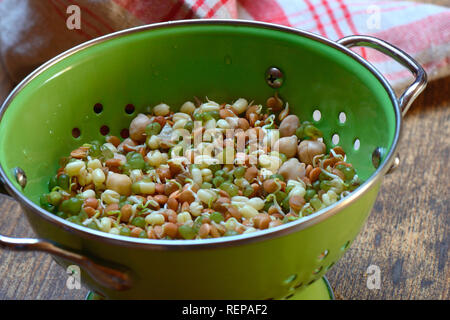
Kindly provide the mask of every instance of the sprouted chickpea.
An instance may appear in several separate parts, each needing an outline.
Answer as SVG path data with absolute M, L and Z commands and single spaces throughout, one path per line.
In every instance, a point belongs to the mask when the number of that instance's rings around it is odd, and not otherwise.
M 276 95 L 267 100 L 266 106 L 258 105 L 241 98 L 230 104 L 208 101 L 185 102 L 177 113 L 166 104 L 162 103 L 137 116 L 130 124 L 130 137 L 122 140 L 115 136 L 108 136 L 104 142 L 94 141 L 84 144 L 71 152 L 70 156 L 62 159 L 57 174 L 50 179 L 48 193 L 41 196 L 40 203 L 43 208 L 66 220 L 93 229 L 117 235 L 156 239 L 203 239 L 244 234 L 275 227 L 300 219 L 335 203 L 360 185 L 360 181 L 353 166 L 347 162 L 344 150 L 340 147 L 329 149 L 322 141 L 322 132 L 308 121 L 301 122 L 297 115 L 289 114 L 289 106 Z M 227 130 L 237 130 L 234 136 L 227 136 Z M 264 143 L 255 145 L 258 135 Z M 200 144 L 195 144 L 195 138 L 203 138 Z

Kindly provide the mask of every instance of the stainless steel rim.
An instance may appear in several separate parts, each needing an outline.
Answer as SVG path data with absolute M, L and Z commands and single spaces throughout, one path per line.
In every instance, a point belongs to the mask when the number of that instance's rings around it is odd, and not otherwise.
M 268 29 L 291 33 L 320 42 L 336 49 L 360 63 L 378 79 L 387 92 L 393 105 L 396 119 L 396 128 L 392 145 L 384 161 L 369 179 L 348 196 L 332 205 L 309 216 L 274 228 L 258 231 L 248 234 L 221 238 L 198 240 L 163 240 L 141 239 L 114 235 L 97 231 L 71 223 L 46 211 L 26 198 L 9 180 L 6 175 L 3 167 L 0 163 L 0 178 L 9 192 L 21 205 L 37 214 L 42 218 L 49 222 L 84 238 L 105 242 L 115 245 L 152 250 L 186 250 L 241 245 L 282 236 L 305 229 L 335 215 L 369 190 L 389 169 L 396 151 L 401 131 L 401 113 L 398 101 L 392 88 L 383 75 L 368 62 L 358 55 L 345 47 L 323 37 L 304 31 L 292 28 L 268 23 L 243 20 L 228 20 L 212 19 L 204 20 L 194 19 L 160 23 L 136 27 L 120 31 L 94 39 L 74 47 L 50 60 L 35 70 L 20 83 L 10 94 L 4 102 L 0 110 L 0 122 L 6 110 L 16 96 L 20 93 L 22 89 L 43 72 L 65 58 L 96 44 L 131 34 L 150 30 L 188 25 L 234 25 Z

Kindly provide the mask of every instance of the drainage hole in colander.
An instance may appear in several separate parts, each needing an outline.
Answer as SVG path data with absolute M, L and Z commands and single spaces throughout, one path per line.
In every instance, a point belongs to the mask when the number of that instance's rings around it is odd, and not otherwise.
M 298 284 L 294 286 L 294 289 L 298 289 L 303 286 L 303 282 L 299 282 Z
M 315 122 L 316 120 L 316 122 L 320 121 L 321 117 L 321 112 L 319 110 L 315 110 L 313 113 L 313 118 Z
M 127 104 L 125 107 L 125 112 L 128 114 L 132 114 L 135 110 L 135 108 L 133 104 Z
M 291 293 L 293 294 L 290 294 L 283 299 L 287 299 L 285 300 L 289 299 L 293 297 L 295 293 Z
M 307 286 L 311 285 L 314 281 L 315 282 L 316 279 L 312 279 L 311 281 L 307 283 Z
M 103 125 L 100 129 L 100 133 L 104 136 L 106 136 L 110 131 L 109 127 L 105 125 Z
M 339 121 L 342 125 L 343 124 L 345 123 L 347 119 L 346 118 L 346 114 L 344 112 L 340 112 L 342 113 L 339 113 Z
M 339 135 L 338 134 L 334 134 L 332 137 L 332 142 L 335 146 L 336 145 L 339 143 L 340 139 Z
M 349 246 L 350 245 L 350 241 L 347 241 L 341 248 L 342 251 L 346 250 Z
M 354 144 L 354 150 L 359 150 L 360 146 L 360 141 L 359 139 L 355 139 Z
M 323 268 L 322 266 L 317 267 L 319 268 L 314 269 L 313 274 L 315 275 L 321 272 Z
M 79 138 L 81 136 L 81 132 L 79 128 L 73 128 L 72 131 L 72 136 L 75 138 Z
M 326 250 L 324 251 L 318 256 L 318 260 L 321 261 L 323 260 L 328 256 L 329 252 L 330 251 Z
M 99 103 L 97 103 L 95 104 L 93 109 L 96 114 L 100 114 L 103 110 L 103 105 Z
M 297 274 L 294 274 L 290 275 L 285 281 L 284 279 L 284 284 L 290 284 L 296 280 L 297 278 Z
M 328 271 L 333 265 L 334 267 L 335 262 L 333 262 L 325 268 L 325 271 Z
M 120 133 L 120 136 L 124 139 L 125 139 L 129 137 L 129 130 L 125 128 L 126 129 L 122 129 Z

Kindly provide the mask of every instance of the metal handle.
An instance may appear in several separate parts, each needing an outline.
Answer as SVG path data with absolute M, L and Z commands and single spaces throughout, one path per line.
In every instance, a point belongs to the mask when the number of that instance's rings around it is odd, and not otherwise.
M 412 103 L 425 88 L 427 83 L 427 74 L 420 64 L 416 62 L 413 58 L 403 51 L 388 43 L 380 39 L 374 37 L 357 35 L 355 36 L 351 36 L 345 37 L 337 41 L 337 43 L 348 48 L 359 46 L 364 47 L 369 47 L 383 53 L 392 58 L 408 69 L 415 77 L 414 81 L 403 93 L 398 100 L 399 105 L 404 117 Z
M 131 278 L 126 272 L 120 271 L 107 267 L 101 265 L 94 262 L 90 259 L 84 256 L 60 248 L 49 242 L 44 240 L 27 238 L 12 238 L 0 235 L 0 248 L 22 251 L 37 251 L 46 252 L 58 257 L 68 260 L 80 266 L 96 281 L 103 286 L 111 289 L 120 291 L 129 289 L 131 286 Z
M 81 267 L 96 281 L 103 286 L 115 290 L 121 291 L 129 289 L 131 286 L 131 277 L 126 271 L 119 271 L 120 267 L 115 269 L 98 264 L 94 262 L 90 259 L 84 256 L 61 248 L 45 240 L 28 238 L 13 238 L 0 235 L 0 248 L 21 251 L 35 251 L 46 252 L 74 263 Z
M 398 103 L 403 117 L 406 114 L 413 102 L 421 92 L 425 89 L 427 82 L 427 75 L 422 66 L 406 53 L 400 49 L 380 39 L 369 36 L 355 35 L 357 36 L 351 36 L 345 37 L 337 41 L 337 43 L 348 48 L 359 46 L 372 48 L 387 55 L 407 68 L 415 77 L 414 81 L 403 93 L 398 99 Z M 400 161 L 398 153 L 394 158 L 394 162 L 389 169 L 386 174 L 390 174 L 398 168 Z

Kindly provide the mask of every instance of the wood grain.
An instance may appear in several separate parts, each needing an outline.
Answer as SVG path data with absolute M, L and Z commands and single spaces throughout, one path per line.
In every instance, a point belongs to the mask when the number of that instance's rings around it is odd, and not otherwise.
M 83 299 L 87 291 L 84 287 L 80 290 L 69 290 L 66 286 L 67 276 L 64 269 L 57 265 L 48 254 L 27 252 L 15 252 L 4 250 L 0 250 L 0 299 Z M 33 237 L 34 234 L 19 206 L 12 198 L 0 195 L 0 234 L 5 235 L 19 237 Z
M 448 258 L 450 240 L 449 235 L 449 191 L 450 101 L 450 77 L 431 83 L 411 108 L 404 121 L 403 137 L 399 149 L 401 160 L 401 166 L 396 172 L 386 178 L 373 210 L 365 226 L 347 253 L 327 275 L 338 299 L 449 299 L 450 272 Z M 84 288 L 77 290 L 69 290 L 66 286 L 67 275 L 64 270 L 54 263 L 49 255 L 37 253 L 22 253 L 0 250 L 0 299 L 83 299 L 88 291 Z M 21 237 L 33 236 L 33 233 L 19 207 L 11 198 L 0 196 L 0 234 Z M 373 264 L 379 267 L 381 279 L 380 289 L 369 290 L 367 286 L 367 268 Z M 426 2 L 450 6 L 450 0 L 430 1 Z

